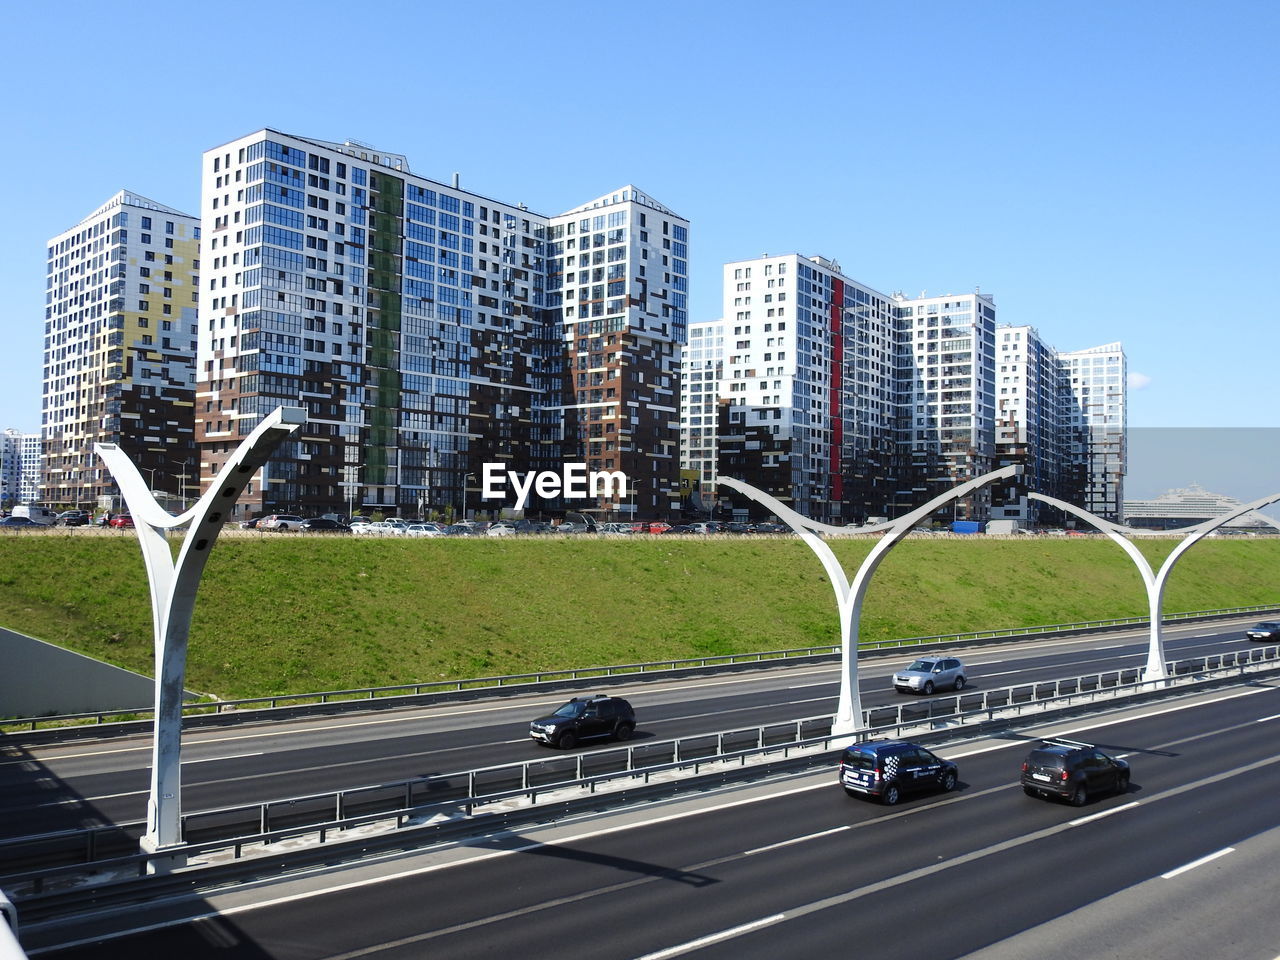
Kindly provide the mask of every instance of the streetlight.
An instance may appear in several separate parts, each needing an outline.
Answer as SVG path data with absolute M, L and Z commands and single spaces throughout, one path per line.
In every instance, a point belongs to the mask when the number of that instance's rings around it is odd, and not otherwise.
M 462 514 L 461 521 L 467 521 L 467 480 L 476 480 L 475 474 L 465 473 L 462 494 Z
M 636 501 L 636 491 L 643 484 L 639 481 L 630 481 L 630 487 L 631 507 L 630 511 L 632 523 L 637 520 Z

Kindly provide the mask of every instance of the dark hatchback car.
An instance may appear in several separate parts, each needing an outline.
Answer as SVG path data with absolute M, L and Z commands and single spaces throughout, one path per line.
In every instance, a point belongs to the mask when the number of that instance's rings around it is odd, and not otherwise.
M 533 740 L 563 749 L 571 748 L 580 740 L 611 737 L 621 740 L 629 740 L 635 729 L 635 713 L 630 703 L 622 698 L 599 695 L 572 699 L 561 706 L 552 714 L 533 720 L 530 724 L 529 734 Z
M 1105 792 L 1124 793 L 1128 791 L 1131 774 L 1129 764 L 1123 760 L 1111 757 L 1089 744 L 1063 740 L 1046 742 L 1031 751 L 1022 764 L 1021 783 L 1027 796 L 1065 800 L 1076 806 L 1083 806 L 1090 796 Z
M 0 520 L 0 526 L 9 527 L 33 528 L 44 526 L 25 517 L 8 516 Z
M 841 758 L 839 779 L 848 796 L 864 796 L 876 798 L 886 805 L 895 805 L 904 793 L 926 790 L 952 791 L 959 781 L 957 764 L 938 757 L 919 745 L 903 741 L 870 741 L 846 748 Z
M 1263 641 L 1280 642 L 1280 622 L 1274 621 L 1264 621 L 1258 623 L 1246 631 L 1246 637 L 1253 641 Z

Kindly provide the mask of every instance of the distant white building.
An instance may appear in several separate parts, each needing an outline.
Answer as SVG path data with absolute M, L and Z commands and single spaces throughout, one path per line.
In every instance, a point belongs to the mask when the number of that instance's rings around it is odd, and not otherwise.
M 15 429 L 6 429 L 0 436 L 0 506 L 8 510 L 13 504 L 37 501 L 39 478 L 41 444 L 39 433 L 24 433 Z
M 1124 502 L 1123 489 L 1127 457 L 1126 357 L 1119 341 L 1079 351 L 1060 353 L 1058 357 L 1066 387 L 1069 391 L 1069 404 L 1063 416 L 1063 425 L 1074 437 L 1068 457 L 1083 466 L 1081 499 L 1075 501 L 1091 512 L 1113 521 L 1121 520 Z
M 1241 507 L 1241 502 L 1229 496 L 1208 491 L 1195 482 L 1184 488 L 1172 489 L 1152 499 L 1124 500 L 1123 512 L 1125 524 L 1133 527 L 1153 529 L 1174 529 L 1197 524 L 1233 511 Z M 1254 513 L 1230 522 L 1231 527 L 1265 528 L 1272 525 Z
M 688 329 L 688 341 L 681 354 L 680 429 L 681 471 L 697 471 L 701 491 L 704 496 L 714 496 L 717 472 L 716 421 L 718 414 L 719 384 L 723 374 L 725 324 L 722 319 L 690 323 Z

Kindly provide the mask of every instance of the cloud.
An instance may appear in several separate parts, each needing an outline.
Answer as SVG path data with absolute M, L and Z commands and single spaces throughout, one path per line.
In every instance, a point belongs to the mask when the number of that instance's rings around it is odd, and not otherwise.
M 1152 380 L 1150 376 L 1137 372 L 1129 372 L 1127 379 L 1127 386 L 1129 390 L 1140 390 L 1145 388 L 1151 384 Z

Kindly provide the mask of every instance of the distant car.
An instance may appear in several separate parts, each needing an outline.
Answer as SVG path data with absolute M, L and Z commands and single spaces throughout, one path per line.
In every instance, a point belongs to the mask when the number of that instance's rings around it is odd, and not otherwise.
M 0 520 L 0 526 L 9 527 L 17 527 L 26 528 L 43 527 L 48 525 L 38 523 L 27 517 L 8 516 Z
M 1128 791 L 1131 773 L 1129 763 L 1109 756 L 1092 745 L 1068 740 L 1046 740 L 1041 746 L 1032 750 L 1022 764 L 1021 785 L 1028 796 L 1066 800 L 1075 806 L 1083 806 L 1094 793 L 1110 791 L 1122 794 Z
M 69 510 L 57 515 L 56 525 L 63 526 L 80 526 L 89 525 L 91 518 L 87 512 L 79 510 Z
M 724 532 L 729 534 L 742 535 L 755 533 L 756 529 L 754 525 L 744 522 L 730 522 L 724 525 Z
M 635 713 L 630 703 L 622 698 L 601 695 L 570 699 L 551 714 L 530 722 L 530 736 L 533 740 L 568 750 L 581 740 L 608 737 L 624 740 L 630 739 L 635 729 Z
M 616 522 L 609 522 L 601 525 L 597 528 L 597 532 L 602 535 L 608 535 L 612 536 L 625 535 L 629 536 L 633 534 L 632 525 L 626 523 Z
M 321 517 L 303 520 L 299 528 L 300 532 L 309 533 L 316 532 L 350 534 L 350 528 L 336 520 Z
M 524 519 L 516 522 L 515 527 L 515 532 L 523 534 L 547 534 L 552 532 L 552 528 L 550 522 Z
M 443 530 L 439 525 L 432 523 L 415 523 L 409 525 L 404 534 L 405 536 L 413 538 L 428 537 L 438 537 L 443 535 Z
M 1262 621 L 1247 630 L 1245 635 L 1250 640 L 1268 640 L 1280 642 L 1280 622 L 1274 621 Z
M 264 517 L 255 517 L 241 523 L 241 529 L 257 529 L 262 520 L 267 519 Z
M 965 665 L 954 657 L 937 656 L 918 659 L 902 670 L 895 672 L 892 678 L 894 689 L 900 692 L 913 692 L 929 695 L 941 688 L 951 688 L 958 692 L 964 689 L 967 682 Z
M 864 796 L 878 799 L 886 805 L 895 805 L 904 793 L 932 789 L 950 793 L 958 784 L 958 768 L 955 763 L 938 757 L 925 748 L 905 741 L 870 741 L 848 747 L 842 755 L 839 771 L 839 781 L 848 796 Z
M 693 525 L 689 524 L 680 524 L 668 527 L 664 530 L 660 532 L 664 535 L 677 535 L 698 533 L 702 532 Z
M 510 521 L 497 521 L 493 523 L 484 531 L 486 536 L 493 537 L 499 537 L 513 535 L 516 533 L 516 528 L 514 523 Z
M 478 534 L 474 526 L 468 524 L 458 523 L 447 526 L 444 531 L 444 536 L 461 536 L 465 537 L 470 536 L 477 536 Z
M 663 521 L 652 521 L 647 523 L 645 532 L 652 534 L 661 534 L 670 529 L 671 525 Z
M 294 515 L 269 515 L 259 523 L 258 529 L 271 530 L 276 532 L 297 531 L 301 529 L 303 517 Z
M 118 515 L 111 518 L 108 525 L 115 528 L 134 528 L 135 524 L 130 515 Z
M 780 534 L 791 533 L 790 528 L 782 524 L 770 523 L 760 523 L 755 526 L 755 532 L 758 534 Z

